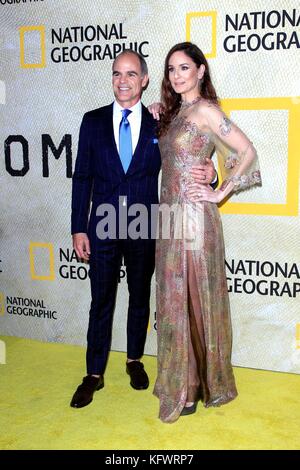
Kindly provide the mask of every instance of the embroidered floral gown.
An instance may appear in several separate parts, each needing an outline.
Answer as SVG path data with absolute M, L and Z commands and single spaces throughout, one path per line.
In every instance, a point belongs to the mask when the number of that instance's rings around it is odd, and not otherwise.
M 172 422 L 178 419 L 186 401 L 191 402 L 201 400 L 206 407 L 222 405 L 235 398 L 237 394 L 231 363 L 231 348 L 232 344 L 230 310 L 225 271 L 225 258 L 222 225 L 217 204 L 208 202 L 190 203 L 185 190 L 192 181 L 189 171 L 192 166 L 202 163 L 217 149 L 221 175 L 223 180 L 223 187 L 229 181 L 234 181 L 236 191 L 261 182 L 255 150 L 244 134 L 226 118 L 220 109 L 220 124 L 218 133 L 200 131 L 196 124 L 188 120 L 190 110 L 182 108 L 170 125 L 166 135 L 161 137 L 159 142 L 162 160 L 162 174 L 159 219 L 159 230 L 156 253 L 157 328 L 158 342 L 158 373 L 154 393 L 160 400 L 160 419 L 165 422 Z M 235 133 L 234 141 L 241 150 L 240 137 L 246 147 L 238 152 L 227 146 L 227 137 L 231 132 Z M 247 165 L 247 172 L 243 171 Z M 247 163 L 248 157 L 251 163 Z

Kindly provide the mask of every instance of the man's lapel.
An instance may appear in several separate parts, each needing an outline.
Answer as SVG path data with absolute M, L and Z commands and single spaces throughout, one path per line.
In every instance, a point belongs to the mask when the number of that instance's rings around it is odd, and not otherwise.
M 153 132 L 153 121 L 152 116 L 148 112 L 144 105 L 142 105 L 142 114 L 141 127 L 138 142 L 131 161 L 130 165 L 128 169 L 127 174 L 132 174 L 136 171 L 139 166 L 143 166 L 144 161 L 147 157 L 146 146 L 150 139 L 154 137 Z
M 113 120 L 113 103 L 107 108 L 107 112 L 104 116 L 104 122 L 102 122 L 103 131 L 104 131 L 103 135 L 108 138 L 108 153 L 107 153 L 110 163 L 122 178 L 124 175 L 124 171 L 119 155 L 114 135 Z

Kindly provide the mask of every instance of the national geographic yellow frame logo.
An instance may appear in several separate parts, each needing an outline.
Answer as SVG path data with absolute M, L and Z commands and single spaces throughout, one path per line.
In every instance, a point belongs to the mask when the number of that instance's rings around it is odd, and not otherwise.
M 6 364 L 6 345 L 4 341 L 0 340 L 0 364 Z
M 206 12 L 188 12 L 186 15 L 186 40 L 193 42 L 191 39 L 191 24 L 193 20 L 199 20 L 204 17 L 211 17 L 212 22 L 211 39 L 211 51 L 204 54 L 206 58 L 215 58 L 217 53 L 217 11 L 208 11 Z
M 297 323 L 296 326 L 296 348 L 299 349 L 300 349 L 300 323 Z
M 298 150 L 299 146 L 300 100 L 288 98 L 262 98 L 228 99 L 222 100 L 221 104 L 224 111 L 228 116 L 234 110 L 246 111 L 249 110 L 288 110 L 288 157 L 287 168 L 286 191 L 287 196 L 285 204 L 270 204 L 227 202 L 222 205 L 220 211 L 225 214 L 247 214 L 262 215 L 285 216 L 298 216 L 299 186 L 299 163 Z M 262 181 L 265 177 L 262 173 Z M 270 177 L 267 174 L 266 178 Z
M 46 49 L 45 30 L 45 26 L 41 25 L 35 26 L 23 26 L 19 28 L 20 36 L 20 64 L 21 68 L 42 68 L 46 67 Z M 25 34 L 33 31 L 38 31 L 40 34 L 40 47 L 41 59 L 39 63 L 25 63 Z
M 50 281 L 55 280 L 54 261 L 54 249 L 52 243 L 48 243 L 30 242 L 29 248 L 30 266 L 31 278 L 34 280 L 45 280 Z M 38 275 L 35 269 L 35 265 L 37 262 L 35 258 L 36 254 L 35 253 L 35 248 L 40 248 L 48 250 L 49 256 L 49 272 L 44 275 Z
M 5 313 L 4 295 L 3 293 L 0 293 L 0 316 L 3 316 Z

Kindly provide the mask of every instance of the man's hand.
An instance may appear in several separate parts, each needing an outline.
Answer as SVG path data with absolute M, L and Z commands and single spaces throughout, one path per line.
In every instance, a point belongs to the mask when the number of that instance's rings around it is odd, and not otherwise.
M 89 260 L 90 252 L 90 243 L 86 233 L 76 233 L 72 235 L 73 241 L 73 247 L 75 250 L 76 254 L 78 257 L 87 261 Z
M 195 183 L 200 184 L 205 184 L 210 185 L 213 180 L 215 180 L 216 176 L 217 176 L 214 165 L 211 159 L 210 158 L 206 158 L 206 164 L 203 165 L 193 166 L 190 172 L 195 181 Z
M 163 108 L 161 103 L 159 102 L 155 102 L 148 106 L 148 111 L 152 114 L 153 118 L 159 121 L 160 119 L 160 115 L 162 112 Z
M 221 201 L 221 194 L 218 192 L 213 190 L 210 184 L 216 179 L 217 175 L 213 162 L 210 158 L 206 158 L 206 164 L 192 167 L 190 173 L 194 180 L 194 182 L 189 186 L 187 191 L 187 195 L 191 202 L 209 201 L 217 203 Z

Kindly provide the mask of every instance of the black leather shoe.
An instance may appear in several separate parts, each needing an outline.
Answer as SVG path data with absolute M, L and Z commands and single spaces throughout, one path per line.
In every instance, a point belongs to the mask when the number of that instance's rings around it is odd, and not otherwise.
M 96 390 L 99 390 L 104 387 L 104 379 L 102 375 L 98 378 L 91 375 L 87 375 L 87 376 L 83 378 L 83 381 L 81 385 L 80 384 L 74 394 L 70 404 L 71 407 L 80 408 L 88 405 L 93 399 L 93 395 Z
M 144 365 L 139 361 L 132 361 L 128 363 L 126 363 L 126 370 L 127 374 L 129 374 L 131 381 L 130 379 L 130 384 L 134 389 L 138 390 L 147 389 L 149 385 L 149 379 L 144 369 Z
M 183 416 L 195 413 L 197 408 L 197 402 L 194 402 L 194 404 L 188 407 L 184 407 L 182 411 L 181 412 L 180 416 Z

